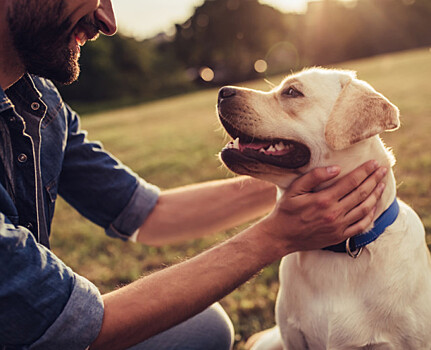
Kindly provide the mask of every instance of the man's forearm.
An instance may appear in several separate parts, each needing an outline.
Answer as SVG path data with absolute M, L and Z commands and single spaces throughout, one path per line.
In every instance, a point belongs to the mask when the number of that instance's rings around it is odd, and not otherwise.
M 123 349 L 148 338 L 196 314 L 230 292 L 265 266 L 291 252 L 301 250 L 317 249 L 340 242 L 353 235 L 358 234 L 371 225 L 375 212 L 376 204 L 382 193 L 384 186 L 380 182 L 385 176 L 385 169 L 376 170 L 377 166 L 376 162 L 367 162 L 349 175 L 326 189 L 316 193 L 310 192 L 318 185 L 335 177 L 340 169 L 326 168 L 316 169 L 295 181 L 285 192 L 272 213 L 255 225 L 242 232 L 224 243 L 185 262 L 143 278 L 125 287 L 104 296 L 105 312 L 100 334 L 93 344 L 91 349 Z
M 220 245 L 182 263 L 152 274 L 118 290 L 104 296 L 105 312 L 102 328 L 99 336 L 90 349 L 123 349 L 140 342 L 160 332 L 169 328 L 198 313 L 229 293 L 238 286 L 243 283 L 265 266 L 283 255 L 287 250 L 270 243 L 268 239 L 262 239 L 265 232 L 259 223 Z
M 199 237 L 231 228 L 257 218 L 269 212 L 275 203 L 276 191 L 275 186 L 266 182 L 246 177 L 238 177 L 236 178 L 202 183 L 162 192 L 158 203 L 146 221 L 140 229 L 138 237 L 138 241 L 156 246 L 178 242 Z

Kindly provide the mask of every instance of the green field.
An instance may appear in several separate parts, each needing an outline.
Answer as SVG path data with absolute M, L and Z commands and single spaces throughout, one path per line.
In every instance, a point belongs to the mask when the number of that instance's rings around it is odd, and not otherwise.
M 145 179 L 165 189 L 196 182 L 232 176 L 218 161 L 217 154 L 226 141 L 224 134 L 220 128 L 215 113 L 217 89 L 213 89 L 149 103 L 134 107 L 85 116 L 82 121 L 83 128 L 89 130 L 89 139 L 102 141 L 105 147 Z M 395 169 L 399 196 L 416 210 L 422 219 L 428 234 L 431 234 L 431 151 L 431 49 L 422 49 L 338 64 L 333 67 L 357 70 L 359 78 L 369 82 L 400 108 L 402 117 L 402 126 L 398 131 L 382 135 L 387 145 L 393 148 L 397 159 Z M 53 229 L 52 247 L 55 253 L 77 272 L 94 282 L 104 293 L 153 271 L 195 255 L 241 229 L 223 232 L 214 237 L 163 248 L 153 248 L 106 238 L 101 229 L 86 221 L 60 200 L 57 206 Z M 273 310 L 277 289 L 277 263 L 263 271 L 255 278 L 221 301 L 234 322 L 237 334 L 237 350 L 251 333 L 273 324 Z M 262 80 L 243 84 L 246 86 L 268 90 L 270 86 Z M 279 83 L 283 76 L 269 78 L 273 84 Z

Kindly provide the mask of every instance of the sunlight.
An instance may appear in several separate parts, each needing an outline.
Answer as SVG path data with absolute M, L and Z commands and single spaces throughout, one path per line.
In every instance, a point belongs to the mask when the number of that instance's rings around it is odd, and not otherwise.
M 150 37 L 156 35 L 161 32 L 171 31 L 175 23 L 182 23 L 193 14 L 195 8 L 202 5 L 205 0 L 160 0 L 156 1 L 144 0 L 112 0 L 121 32 L 141 39 Z M 289 12 L 304 13 L 307 11 L 307 4 L 310 2 L 322 1 L 320 0 L 259 0 L 260 3 L 269 5 L 285 13 Z M 231 0 L 229 6 L 237 6 L 237 1 Z M 348 3 L 356 3 L 356 0 L 338 0 Z M 405 3 L 411 3 L 416 0 L 401 0 Z M 207 19 L 201 18 L 204 25 Z
M 274 7 L 284 12 L 294 12 L 303 13 L 306 11 L 307 7 L 307 0 L 260 0 L 259 2 L 263 4 L 266 4 Z
M 290 12 L 305 13 L 307 10 L 308 3 L 315 2 L 319 2 L 323 0 L 259 0 L 260 3 L 269 5 L 274 7 L 283 12 Z M 338 0 L 338 1 L 346 3 L 346 6 L 354 6 L 358 0 Z M 402 0 L 405 1 L 416 1 L 414 0 Z

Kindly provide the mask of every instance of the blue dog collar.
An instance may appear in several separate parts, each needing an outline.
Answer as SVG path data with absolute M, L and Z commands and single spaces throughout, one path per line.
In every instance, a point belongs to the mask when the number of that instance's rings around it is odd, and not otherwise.
M 399 213 L 399 205 L 397 199 L 395 198 L 391 205 L 384 211 L 374 223 L 374 227 L 369 231 L 352 237 L 341 243 L 323 248 L 323 250 L 329 250 L 335 252 L 342 253 L 346 253 L 352 257 L 357 258 L 361 252 L 363 247 L 372 242 L 376 240 L 385 230 L 389 226 L 394 223 Z

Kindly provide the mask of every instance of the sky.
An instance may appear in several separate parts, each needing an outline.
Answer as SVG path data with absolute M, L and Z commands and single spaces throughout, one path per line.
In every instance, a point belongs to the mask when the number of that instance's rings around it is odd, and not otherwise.
M 193 15 L 194 8 L 203 4 L 204 0 L 112 0 L 116 12 L 119 29 L 124 34 L 133 36 L 139 39 L 149 38 L 161 32 L 169 32 L 173 27 L 175 23 L 182 23 Z M 300 12 L 305 10 L 307 0 L 258 0 L 262 3 L 268 4 L 275 7 L 281 11 L 286 12 L 291 11 Z

